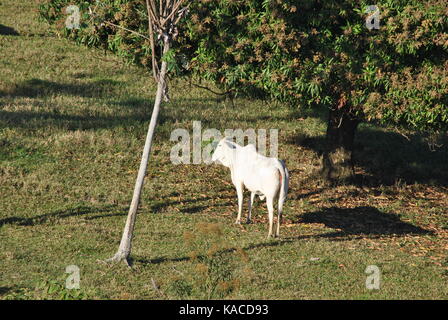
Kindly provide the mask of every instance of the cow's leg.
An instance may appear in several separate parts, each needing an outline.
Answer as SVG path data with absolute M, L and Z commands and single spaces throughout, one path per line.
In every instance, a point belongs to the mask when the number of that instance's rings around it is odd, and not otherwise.
M 254 199 L 256 194 L 255 192 L 251 192 L 251 195 L 249 201 L 249 207 L 248 205 L 249 209 L 248 214 L 247 221 L 246 221 L 248 224 L 251 223 L 251 212 L 253 204 Z
M 268 238 L 272 236 L 273 226 L 274 211 L 273 204 L 273 200 L 271 197 L 267 196 L 266 198 L 268 210 L 269 223 L 269 227 Z
M 235 223 L 238 224 L 240 224 L 241 216 L 242 212 L 243 200 L 243 184 L 241 183 L 237 183 L 236 185 L 238 200 L 238 215 Z
M 275 237 L 279 237 L 280 224 L 282 219 L 282 209 L 279 205 L 278 211 L 277 226 Z

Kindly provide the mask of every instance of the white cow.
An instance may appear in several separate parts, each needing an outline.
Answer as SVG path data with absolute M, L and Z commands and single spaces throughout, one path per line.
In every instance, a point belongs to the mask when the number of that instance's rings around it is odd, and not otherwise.
M 241 217 L 243 200 L 243 185 L 251 192 L 249 204 L 249 212 L 247 222 L 250 223 L 252 206 L 255 195 L 258 195 L 262 201 L 266 196 L 266 200 L 269 216 L 269 230 L 268 237 L 272 236 L 274 212 L 274 200 L 278 195 L 278 214 L 277 227 L 275 237 L 279 236 L 280 223 L 282 215 L 283 204 L 287 196 L 289 179 L 289 174 L 284 162 L 276 158 L 271 158 L 263 156 L 257 153 L 254 145 L 250 144 L 244 147 L 224 138 L 218 144 L 212 156 L 212 161 L 216 161 L 229 168 L 231 172 L 231 178 L 233 183 L 236 188 L 238 197 L 238 214 L 236 222 L 239 225 Z

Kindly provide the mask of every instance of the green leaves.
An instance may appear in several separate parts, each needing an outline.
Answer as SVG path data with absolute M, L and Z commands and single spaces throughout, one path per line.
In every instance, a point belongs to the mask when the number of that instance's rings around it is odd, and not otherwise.
M 317 106 L 332 106 L 344 92 L 351 111 L 368 119 L 388 124 L 408 126 L 420 130 L 434 130 L 447 127 L 447 90 L 446 77 L 448 50 L 448 23 L 444 1 L 437 0 L 417 1 L 401 1 L 379 0 L 374 4 L 379 8 L 380 30 L 370 29 L 365 25 L 369 14 L 366 9 L 370 2 L 350 0 L 338 1 L 297 0 L 263 1 L 217 0 L 217 1 L 191 1 L 189 15 L 180 27 L 177 42 L 165 58 L 169 63 L 169 68 L 176 76 L 187 75 L 213 82 L 224 90 L 232 90 L 236 94 L 254 97 L 267 97 L 296 105 Z M 117 1 L 105 0 L 96 12 L 96 18 L 78 31 L 62 30 L 62 34 L 86 45 L 106 48 L 134 63 L 147 67 L 151 66 L 150 50 L 145 38 L 102 22 L 106 21 L 148 35 L 144 1 L 126 0 Z M 65 17 L 61 11 L 67 0 L 48 0 L 40 6 L 41 17 L 54 24 Z M 75 3 L 85 9 L 94 2 L 77 0 Z

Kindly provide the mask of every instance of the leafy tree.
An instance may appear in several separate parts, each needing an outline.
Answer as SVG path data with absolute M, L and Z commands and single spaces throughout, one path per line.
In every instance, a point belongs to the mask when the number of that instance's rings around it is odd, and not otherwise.
M 369 121 L 391 126 L 398 126 L 426 132 L 445 132 L 448 126 L 447 94 L 448 90 L 448 18 L 448 9 L 444 0 L 376 0 L 375 4 L 379 11 L 379 29 L 369 28 L 366 22 L 372 13 L 365 12 L 371 2 L 361 0 L 214 0 L 192 1 L 188 21 L 180 27 L 175 50 L 170 56 L 170 68 L 175 75 L 185 74 L 213 82 L 225 92 L 258 97 L 267 97 L 288 103 L 295 107 L 316 108 L 327 108 L 329 113 L 323 164 L 325 178 L 336 179 L 350 176 L 352 172 L 351 158 L 356 130 L 360 122 Z M 82 43 L 104 47 L 136 63 L 146 66 L 151 66 L 151 57 L 147 39 L 126 31 L 123 27 L 145 34 L 146 27 L 141 0 L 106 1 L 101 19 L 75 32 L 62 31 Z M 50 6 L 63 0 L 50 0 L 42 10 L 48 21 L 57 21 L 61 16 L 51 14 Z
M 213 81 L 225 89 L 248 94 L 265 95 L 303 107 L 325 107 L 329 109 L 328 123 L 326 136 L 327 144 L 323 159 L 324 177 L 331 179 L 344 178 L 352 174 L 351 158 L 356 128 L 361 121 L 374 121 L 380 124 L 405 127 L 420 131 L 446 131 L 448 123 L 447 95 L 448 91 L 448 19 L 446 2 L 438 0 L 421 1 L 403 0 L 399 1 L 381 0 L 376 2 L 380 17 L 378 29 L 372 29 L 366 20 L 371 20 L 366 12 L 369 2 L 352 0 L 338 1 L 307 0 L 303 1 L 252 1 L 224 0 L 195 2 L 191 17 L 186 25 L 188 38 L 184 43 L 194 48 L 190 67 L 196 75 Z

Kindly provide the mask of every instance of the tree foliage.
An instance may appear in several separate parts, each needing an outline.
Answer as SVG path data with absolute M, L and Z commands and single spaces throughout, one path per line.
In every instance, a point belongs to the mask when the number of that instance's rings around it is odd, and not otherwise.
M 262 0 L 204 0 L 191 2 L 188 18 L 182 25 L 174 48 L 167 57 L 171 70 L 177 75 L 185 74 L 213 82 L 224 90 L 244 95 L 269 97 L 296 105 L 311 107 L 324 106 L 340 110 L 362 120 L 402 126 L 421 131 L 444 131 L 448 126 L 447 94 L 448 90 L 448 9 L 444 0 L 376 0 L 380 15 L 380 28 L 369 30 L 366 26 L 366 7 L 372 3 L 358 0 Z M 95 16 L 85 14 L 81 30 L 69 31 L 62 26 L 66 16 L 62 10 L 69 0 L 47 0 L 40 8 L 41 15 L 48 21 L 55 23 L 62 34 L 86 45 L 102 47 L 145 67 L 151 67 L 149 40 L 141 35 L 147 35 L 146 11 L 142 0 L 120 0 L 88 1 L 76 0 L 83 12 L 89 7 L 96 7 Z M 133 30 L 140 34 L 132 33 L 125 29 Z

